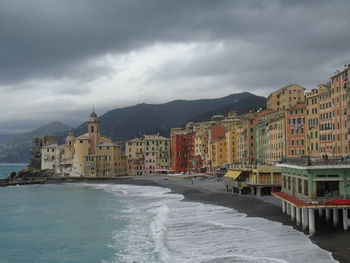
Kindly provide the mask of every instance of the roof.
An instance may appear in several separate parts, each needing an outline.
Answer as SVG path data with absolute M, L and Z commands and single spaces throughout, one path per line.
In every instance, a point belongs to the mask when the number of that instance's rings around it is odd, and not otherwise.
M 58 146 L 58 144 L 52 144 L 44 146 L 41 148 L 57 148 Z
M 312 170 L 329 169 L 350 169 L 350 165 L 348 164 L 326 165 L 317 165 L 305 166 L 299 165 L 285 164 L 281 163 L 283 164 L 277 164 L 276 167 L 289 168 L 301 170 Z
M 77 137 L 76 140 L 91 139 L 88 133 L 84 133 L 86 134 L 83 134 Z
M 144 135 L 144 140 L 171 140 L 168 138 L 164 137 L 157 134 L 158 135 Z
M 134 138 L 132 139 L 125 142 L 142 142 L 142 139 L 140 138 Z
M 100 143 L 96 146 L 103 147 L 110 147 L 119 146 L 117 144 L 109 142 L 102 142 Z

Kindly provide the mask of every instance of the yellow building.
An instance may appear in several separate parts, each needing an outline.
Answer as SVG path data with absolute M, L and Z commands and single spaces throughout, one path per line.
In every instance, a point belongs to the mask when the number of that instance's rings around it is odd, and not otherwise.
M 267 103 L 267 109 L 271 109 L 275 111 L 282 111 L 295 106 L 298 103 L 304 102 L 304 90 L 306 89 L 297 84 L 291 84 L 293 85 L 288 85 L 272 93 L 268 96 Z
M 200 156 L 201 160 L 202 160 L 204 165 L 208 164 L 207 163 L 208 157 L 208 130 L 202 128 L 202 129 L 195 132 L 195 156 Z
M 227 163 L 227 150 L 226 146 L 227 146 L 225 137 L 221 137 L 223 138 L 218 138 L 210 142 L 210 146 L 211 166 L 214 168 L 219 167 L 222 165 Z
M 320 85 L 319 87 L 310 91 L 305 94 L 306 110 L 306 154 L 310 156 L 315 158 L 320 157 L 320 122 L 319 118 L 320 114 L 320 95 L 328 92 L 328 89 L 324 86 Z
M 145 142 L 140 138 L 135 138 L 133 139 L 125 142 L 125 152 L 128 159 L 128 174 L 134 176 L 141 176 L 145 174 Z
M 286 145 L 285 147 L 286 142 L 285 133 L 286 135 L 285 114 L 282 112 L 275 112 L 270 114 L 272 115 L 269 118 L 268 130 L 269 144 L 268 159 L 267 163 L 272 164 L 274 164 L 280 161 L 281 159 L 286 157 Z
M 85 162 L 84 169 L 85 167 L 84 176 L 102 177 L 104 176 L 111 177 L 123 175 L 127 174 L 126 166 L 127 168 L 126 160 L 126 156 L 121 156 L 120 151 L 121 153 L 120 146 L 114 143 L 110 142 L 102 142 L 97 145 L 95 154 L 87 155 L 85 157 Z
M 72 170 L 65 169 L 62 175 L 79 176 L 118 176 L 127 174 L 127 161 L 126 157 L 121 155 L 121 150 L 120 146 L 113 143 L 111 139 L 100 135 L 100 129 L 98 117 L 95 112 L 92 112 L 88 123 L 88 132 L 75 138 L 72 133 L 69 133 L 66 139 L 63 156 L 63 165 L 68 167 L 71 161 L 72 163 Z
M 236 125 L 231 125 L 226 131 L 225 133 L 227 157 L 227 163 L 237 163 L 238 161 L 238 143 L 237 132 L 237 128 L 239 125 L 239 121 L 234 124 Z

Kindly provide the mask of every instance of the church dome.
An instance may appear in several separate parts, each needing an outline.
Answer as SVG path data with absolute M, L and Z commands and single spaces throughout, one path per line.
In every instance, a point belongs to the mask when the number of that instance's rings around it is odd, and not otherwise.
M 71 142 L 75 140 L 75 138 L 73 133 L 74 132 L 70 130 L 68 133 L 68 135 L 65 140 L 65 143 L 68 144 L 70 143 L 68 142 Z

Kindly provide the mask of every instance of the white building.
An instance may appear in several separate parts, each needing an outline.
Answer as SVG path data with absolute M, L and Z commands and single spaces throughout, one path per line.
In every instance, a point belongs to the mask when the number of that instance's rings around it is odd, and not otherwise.
M 42 147 L 41 158 L 42 158 L 41 163 L 41 168 L 42 170 L 49 169 L 55 169 L 56 157 L 56 151 L 58 147 L 58 145 L 56 144 L 49 144 L 51 145 L 44 146 Z

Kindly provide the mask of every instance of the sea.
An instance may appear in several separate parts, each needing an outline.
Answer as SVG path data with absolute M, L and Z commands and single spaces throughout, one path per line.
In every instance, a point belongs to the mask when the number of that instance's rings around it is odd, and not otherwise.
M 288 226 L 261 218 L 251 217 L 230 208 L 196 202 L 183 201 L 184 197 L 179 194 L 172 193 L 170 189 L 160 187 L 110 184 L 67 184 L 55 185 L 42 185 L 13 186 L 0 188 L 0 263 L 16 262 L 56 263 L 61 262 L 90 263 L 138 263 L 167 262 L 183 263 L 192 262 L 221 263 L 327 263 L 336 262 L 328 251 L 323 250 L 311 242 L 308 236 Z
M 22 169 L 26 167 L 28 165 L 24 163 L 0 163 L 0 179 L 6 178 L 7 177 L 13 172 L 17 172 Z

